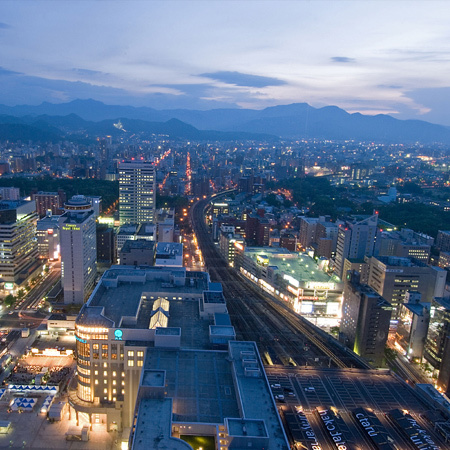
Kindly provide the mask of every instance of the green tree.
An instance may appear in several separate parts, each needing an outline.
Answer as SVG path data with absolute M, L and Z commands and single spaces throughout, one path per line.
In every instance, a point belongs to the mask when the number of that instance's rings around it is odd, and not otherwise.
M 8 294 L 5 299 L 4 301 L 6 306 L 11 307 L 14 303 L 16 299 L 12 294 Z

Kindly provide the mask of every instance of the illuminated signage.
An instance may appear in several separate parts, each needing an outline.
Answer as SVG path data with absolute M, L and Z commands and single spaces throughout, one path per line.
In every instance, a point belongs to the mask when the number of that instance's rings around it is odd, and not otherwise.
M 14 288 L 14 283 L 9 282 L 5 282 L 5 285 L 4 286 L 6 290 L 13 290 Z
M 285 274 L 284 273 L 283 278 L 286 280 L 292 285 L 297 288 L 299 288 L 299 281 L 292 277 L 292 276 Z
M 52 229 L 48 229 L 47 232 L 49 235 L 53 234 L 54 230 Z
M 66 231 L 80 231 L 80 227 L 76 225 L 72 224 L 67 224 L 63 225 L 62 229 Z
M 264 266 L 268 266 L 269 264 L 269 258 L 265 255 L 257 255 L 257 263 L 260 265 Z
M 123 331 L 119 329 L 118 329 L 114 331 L 115 340 L 122 340 L 123 336 Z
M 335 445 L 338 450 L 349 450 L 350 448 L 346 441 L 343 431 L 349 430 L 341 417 L 331 410 L 324 409 L 324 410 L 317 408 L 320 417 L 328 433 Z
M 79 337 L 75 335 L 75 339 L 82 343 L 86 343 L 88 342 L 84 339 L 80 338 Z
M 305 289 L 324 290 L 335 290 L 335 284 L 333 283 L 319 282 L 308 282 L 307 281 Z
M 311 426 L 305 414 L 301 411 L 296 414 L 301 425 L 301 429 L 302 433 L 305 437 L 305 441 L 306 439 L 310 445 L 308 448 L 311 448 L 311 450 L 321 450 L 321 446 L 318 442 L 314 432 L 311 427 Z

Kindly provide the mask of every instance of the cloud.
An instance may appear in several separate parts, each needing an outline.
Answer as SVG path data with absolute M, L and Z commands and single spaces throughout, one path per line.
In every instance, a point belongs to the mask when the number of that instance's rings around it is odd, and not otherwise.
M 258 88 L 270 86 L 281 86 L 287 83 L 277 78 L 271 77 L 267 77 L 249 74 L 242 73 L 235 71 L 219 71 L 217 72 L 200 74 L 199 76 L 208 78 L 229 84 L 246 87 L 254 87 Z
M 1 22 L 0 23 L 0 29 L 6 29 L 11 28 L 11 26 L 5 23 Z
M 85 69 L 79 68 L 73 68 L 72 71 L 77 74 L 83 76 L 91 76 L 106 75 L 105 73 L 100 71 L 94 70 Z
M 18 75 L 21 73 L 13 71 L 4 68 L 0 66 L 0 76 L 7 76 L 14 75 Z
M 381 84 L 377 85 L 377 88 L 385 89 L 389 89 L 398 90 L 403 88 L 403 86 L 399 85 L 392 85 Z
M 339 63 L 353 63 L 357 61 L 353 58 L 341 56 L 336 56 L 330 58 L 332 62 Z

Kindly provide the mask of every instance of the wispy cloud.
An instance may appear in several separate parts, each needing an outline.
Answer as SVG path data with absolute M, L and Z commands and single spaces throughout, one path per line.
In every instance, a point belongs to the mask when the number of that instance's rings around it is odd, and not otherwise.
M 3 22 L 0 22 L 0 29 L 7 29 L 12 27 L 10 25 Z
M 11 75 L 20 75 L 20 73 L 18 72 L 9 70 L 4 68 L 0 66 L 0 76 Z
M 87 69 L 77 68 L 73 68 L 72 71 L 77 74 L 83 76 L 92 76 L 105 75 L 105 73 L 100 71 Z
M 336 57 L 331 57 L 331 61 L 337 63 L 352 63 L 356 62 L 356 59 L 348 57 L 342 56 L 334 56 Z
M 211 79 L 229 84 L 246 87 L 254 87 L 258 88 L 270 86 L 277 86 L 286 85 L 285 81 L 277 78 L 271 77 L 266 77 L 257 75 L 247 74 L 235 71 L 216 71 L 218 72 L 200 74 L 201 77 L 206 77 Z

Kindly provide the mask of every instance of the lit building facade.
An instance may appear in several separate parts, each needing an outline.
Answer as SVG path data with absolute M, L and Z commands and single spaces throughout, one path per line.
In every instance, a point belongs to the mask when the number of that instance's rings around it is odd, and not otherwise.
M 417 259 L 388 256 L 370 258 L 369 267 L 369 279 L 368 284 L 388 301 L 391 303 L 394 310 L 392 315 L 392 319 L 397 320 L 400 314 L 401 307 L 404 302 L 407 291 L 417 291 L 421 293 L 423 302 L 430 302 L 435 297 L 443 297 L 446 279 L 446 271 L 438 267 L 428 265 Z
M 155 167 L 152 162 L 136 161 L 124 161 L 119 164 L 119 202 L 120 224 L 154 222 L 155 210 L 156 181 L 155 172 Z
M 380 235 L 380 231 L 378 227 L 378 214 L 373 215 L 373 216 L 355 219 L 351 221 L 346 221 L 345 224 L 340 226 L 338 232 L 336 248 L 335 265 L 335 272 L 338 277 L 343 278 L 344 263 L 346 258 L 353 259 L 362 259 L 366 256 L 372 256 L 376 248 L 377 239 Z
M 340 328 L 341 338 L 347 346 L 359 355 L 367 359 L 376 366 L 381 366 L 383 362 L 384 352 L 385 347 L 388 336 L 392 309 L 390 304 L 382 297 L 366 284 L 360 284 L 359 272 L 351 271 L 346 273 L 346 280 L 343 298 L 342 317 Z
M 94 214 L 91 203 L 83 196 L 75 196 L 65 204 L 65 212 L 61 218 L 60 238 L 61 258 L 61 270 L 62 284 L 64 291 L 64 304 L 83 304 L 87 297 L 90 293 L 94 285 L 96 274 L 97 251 L 96 248 L 96 226 Z
M 36 213 L 35 201 L 6 201 L 0 203 L 0 282 L 4 282 L 4 287 L 9 290 L 13 290 L 36 271 L 40 268 L 40 263 L 38 260 L 38 247 L 36 237 L 36 229 L 38 217 Z
M 50 215 L 41 219 L 37 223 L 37 240 L 38 244 L 39 258 L 46 260 L 57 260 L 60 256 L 60 224 L 61 216 L 58 215 L 54 216 Z

